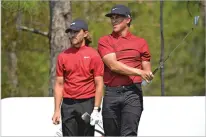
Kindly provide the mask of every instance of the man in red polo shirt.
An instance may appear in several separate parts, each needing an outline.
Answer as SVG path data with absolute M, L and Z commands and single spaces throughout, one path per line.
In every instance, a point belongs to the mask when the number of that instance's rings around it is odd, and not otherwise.
M 103 79 L 104 65 L 101 58 L 96 50 L 88 46 L 88 42 L 90 42 L 87 23 L 82 20 L 78 19 L 72 22 L 70 26 L 66 31 L 70 39 L 72 47 L 62 52 L 58 55 L 56 69 L 56 81 L 54 89 L 55 111 L 52 119 L 54 124 L 58 124 L 60 119 L 60 115 L 61 113 L 62 124 L 62 128 L 63 136 L 94 136 L 94 124 L 98 121 L 99 117 L 99 111 L 102 98 L 103 90 Z M 91 118 L 90 122 L 83 121 L 81 117 L 85 112 L 91 113 Z
M 105 131 L 105 136 L 137 136 L 137 132 L 140 119 L 143 109 L 143 98 L 141 86 L 142 78 L 148 82 L 152 80 L 153 76 L 151 70 L 150 57 L 151 57 L 147 43 L 144 39 L 133 35 L 129 30 L 132 18 L 129 8 L 123 5 L 116 5 L 111 9 L 111 13 L 106 14 L 106 17 L 110 17 L 113 30 L 112 34 L 107 35 L 100 38 L 98 42 L 98 51 L 103 60 L 105 67 L 104 78 L 104 82 L 106 86 L 105 95 L 103 101 L 103 106 L 102 110 L 104 133 Z

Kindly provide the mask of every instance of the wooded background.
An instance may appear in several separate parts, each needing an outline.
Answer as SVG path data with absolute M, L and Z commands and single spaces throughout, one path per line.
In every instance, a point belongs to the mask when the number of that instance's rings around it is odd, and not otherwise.
M 52 96 L 52 85 L 54 81 L 55 62 L 56 56 L 59 52 L 68 47 L 68 39 L 63 32 L 72 19 L 79 18 L 85 19 L 88 23 L 93 42 L 91 46 L 96 48 L 98 39 L 102 36 L 111 33 L 112 29 L 109 19 L 104 16 L 111 8 L 114 4 L 123 4 L 131 8 L 133 20 L 130 28 L 131 32 L 140 37 L 142 37 L 148 42 L 152 57 L 152 68 L 155 69 L 159 64 L 161 51 L 160 22 L 160 1 L 147 1 L 137 0 L 135 1 L 127 1 L 123 2 L 113 1 L 57 1 L 53 2 L 45 1 L 2 1 L 1 8 L 1 32 L 2 36 L 1 47 L 1 88 L 2 98 L 11 97 L 23 97 Z M 193 16 L 198 15 L 200 16 L 199 24 L 192 33 L 175 52 L 171 57 L 164 65 L 164 94 L 167 96 L 205 96 L 205 18 L 206 10 L 204 1 L 164 1 L 162 12 L 164 39 L 164 58 L 174 49 L 193 26 Z M 143 88 L 144 96 L 157 96 L 161 95 L 161 85 L 160 72 L 157 72 L 151 84 Z

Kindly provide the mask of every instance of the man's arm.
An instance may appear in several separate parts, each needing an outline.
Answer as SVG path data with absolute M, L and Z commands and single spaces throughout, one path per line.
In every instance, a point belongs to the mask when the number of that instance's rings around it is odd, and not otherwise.
M 130 67 L 121 62 L 117 61 L 115 52 L 111 45 L 109 43 L 107 38 L 103 37 L 99 39 L 98 45 L 98 49 L 99 53 L 102 58 L 103 62 L 108 66 L 111 71 L 118 73 L 123 75 L 130 76 L 130 75 L 135 76 L 139 75 L 140 76 L 147 81 L 149 80 L 145 77 L 147 77 L 151 74 L 150 73 L 149 71 L 145 71 L 140 69 Z
M 101 56 L 104 63 L 108 66 L 111 71 L 124 75 L 128 75 L 127 76 L 131 75 L 135 76 L 136 75 L 141 75 L 142 71 L 142 70 L 130 67 L 126 65 L 125 64 L 118 61 L 117 61 L 115 52 L 112 46 L 111 45 L 110 40 L 107 36 L 103 36 L 105 37 L 100 38 L 98 42 L 98 51 L 100 55 Z
M 55 85 L 54 89 L 54 93 L 55 107 L 55 112 L 61 111 L 60 110 L 60 106 L 62 101 L 63 95 L 63 85 L 64 81 L 63 77 L 56 77 Z
M 100 107 L 102 99 L 103 93 L 103 77 L 101 76 L 96 76 L 95 79 L 96 92 L 95 93 L 95 102 L 94 106 L 96 107 Z
M 151 72 L 151 63 L 148 61 L 142 61 L 142 64 L 143 70 L 150 72 Z M 149 75 L 147 78 L 150 82 L 152 80 L 154 76 L 153 75 L 154 74 Z
M 142 64 L 143 70 L 150 71 L 151 71 L 151 63 L 148 61 L 142 61 Z
M 102 61 L 102 60 L 98 54 L 99 53 L 96 53 L 97 55 L 93 57 L 92 58 L 90 65 L 91 69 L 92 71 L 93 69 L 93 73 L 95 85 L 96 88 L 95 93 L 95 98 L 94 107 L 100 107 L 102 99 L 103 91 L 103 86 L 104 84 L 103 79 L 104 69 L 104 65 Z
M 98 57 L 98 53 L 96 57 L 95 55 L 92 59 L 90 65 L 92 71 L 93 69 L 93 73 L 95 84 L 96 89 L 95 93 L 95 97 L 94 108 L 91 114 L 90 121 L 90 125 L 94 126 L 96 122 L 97 123 L 100 119 L 100 114 L 99 109 L 101 105 L 103 92 L 103 77 L 104 69 L 104 65 L 100 57 L 99 55 Z
M 103 77 L 101 76 L 95 76 L 95 84 L 96 88 L 95 97 L 94 108 L 91 114 L 90 119 L 90 125 L 94 126 L 95 124 L 99 122 L 100 118 L 100 113 L 99 109 L 101 104 L 103 92 Z
M 103 57 L 103 61 L 110 69 L 110 70 L 120 74 L 127 75 L 127 76 L 131 75 L 135 76 L 133 75 L 139 75 L 141 76 L 143 72 L 142 70 L 130 67 L 121 62 L 117 61 L 116 56 L 116 54 L 114 53 L 110 53 L 108 54 Z
M 142 54 L 141 58 L 142 62 L 142 66 L 143 70 L 150 72 L 150 73 L 151 74 L 146 77 L 148 81 L 151 81 L 153 78 L 154 77 L 151 71 L 153 70 L 151 70 L 151 66 L 150 59 L 151 57 L 148 45 L 146 41 L 144 39 L 143 42 L 144 43 L 142 47 L 141 46 L 142 51 L 141 49 L 142 53 L 140 54 Z

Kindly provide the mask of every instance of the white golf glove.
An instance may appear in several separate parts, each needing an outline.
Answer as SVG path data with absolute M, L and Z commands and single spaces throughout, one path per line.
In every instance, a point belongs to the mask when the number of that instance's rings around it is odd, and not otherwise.
M 100 112 L 99 112 L 97 107 L 94 107 L 92 114 L 91 112 L 90 121 L 90 125 L 95 126 L 93 125 L 98 124 L 101 119 L 100 118 Z

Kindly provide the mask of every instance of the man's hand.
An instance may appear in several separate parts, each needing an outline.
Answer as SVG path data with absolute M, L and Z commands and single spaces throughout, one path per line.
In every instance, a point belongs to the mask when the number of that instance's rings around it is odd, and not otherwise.
M 152 80 L 154 76 L 151 71 L 142 70 L 140 74 L 141 77 L 148 83 Z
M 55 111 L 53 117 L 52 118 L 53 124 L 58 125 L 60 122 L 60 111 Z
M 143 69 L 140 73 L 140 75 L 147 83 L 151 83 L 150 82 L 153 78 L 154 76 L 151 71 L 151 63 L 148 61 L 142 61 L 142 65 Z
M 92 113 L 91 112 L 90 121 L 90 125 L 94 126 L 96 124 L 100 121 L 100 111 L 99 113 L 97 109 L 94 109 Z

